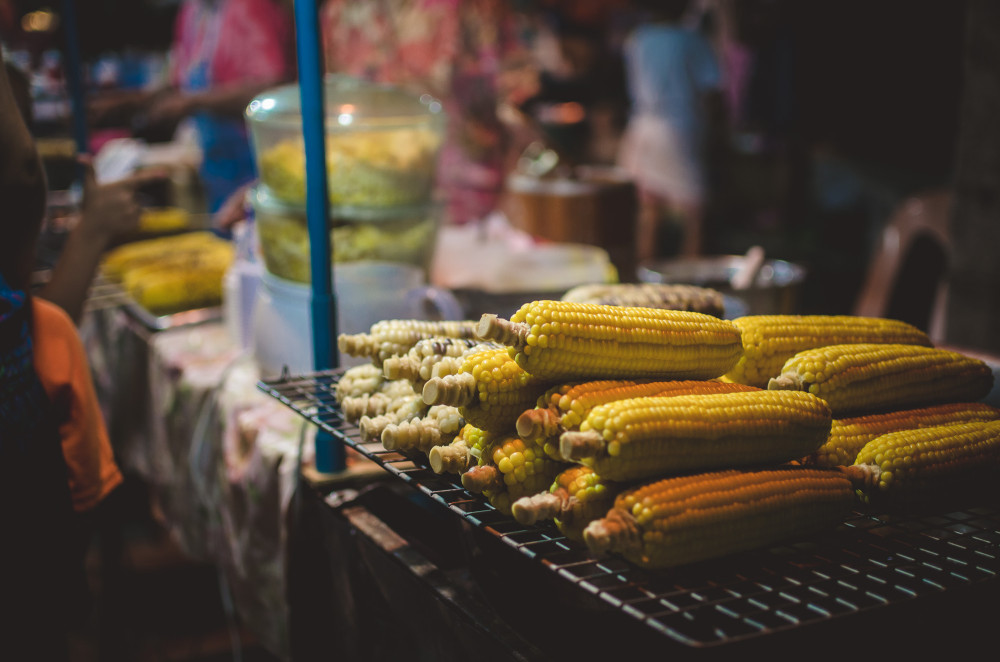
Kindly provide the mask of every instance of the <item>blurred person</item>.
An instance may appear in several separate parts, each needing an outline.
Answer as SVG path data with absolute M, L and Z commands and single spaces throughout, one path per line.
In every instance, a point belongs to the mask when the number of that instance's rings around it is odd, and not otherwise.
M 76 323 L 80 322 L 85 302 L 104 251 L 120 239 L 133 233 L 138 227 L 141 211 L 136 194 L 138 189 L 146 183 L 159 181 L 166 177 L 166 173 L 153 170 L 111 183 L 97 184 L 90 155 L 82 155 L 80 159 L 83 170 L 83 193 L 80 217 L 59 253 L 48 282 L 37 292 L 38 296 L 60 306 Z M 26 125 L 31 127 L 33 118 L 30 82 L 26 73 L 8 61 L 4 61 L 6 72 L 15 103 Z
M 497 208 L 512 147 L 509 132 L 499 117 L 498 108 L 506 102 L 516 106 L 538 89 L 520 21 L 524 16 L 503 0 L 324 0 L 320 7 L 320 21 L 326 70 L 372 81 L 395 84 L 416 94 L 428 93 L 441 100 L 448 117 L 448 130 L 438 163 L 438 187 L 446 202 L 446 220 L 456 224 L 482 219 Z
M 202 153 L 201 178 L 205 190 L 207 211 L 214 215 L 240 187 L 257 178 L 244 116 L 247 104 L 262 91 L 295 80 L 293 20 L 289 0 L 183 0 L 176 17 L 170 57 L 169 85 L 154 90 L 97 100 L 90 105 L 91 119 L 96 122 L 124 107 L 140 112 L 136 121 L 147 128 L 159 125 L 175 126 L 183 118 L 192 118 L 197 129 Z
M 0 68 L 0 191 L 5 207 L 0 222 L 5 241 L 0 244 L 0 529 L 5 534 L 0 550 L 0 598 L 6 606 L 0 628 L 4 652 L 13 659 L 68 660 L 68 632 L 83 615 L 86 604 L 86 581 L 83 564 L 94 511 L 123 481 L 112 452 L 92 382 L 87 357 L 73 321 L 61 308 L 31 295 L 30 286 L 38 239 L 46 209 L 47 186 L 40 158 L 9 83 L 6 66 Z
M 646 17 L 628 35 L 623 45 L 623 55 L 631 107 L 618 158 L 620 165 L 633 174 L 639 192 L 640 204 L 638 255 L 640 260 L 659 257 L 669 250 L 662 238 L 671 229 L 670 224 L 678 222 L 682 235 L 679 253 L 691 257 L 702 252 L 703 207 L 706 188 L 706 144 L 708 132 L 719 125 L 721 112 L 721 72 L 712 46 L 703 35 L 682 23 L 691 0 L 638 0 L 637 5 L 648 10 Z

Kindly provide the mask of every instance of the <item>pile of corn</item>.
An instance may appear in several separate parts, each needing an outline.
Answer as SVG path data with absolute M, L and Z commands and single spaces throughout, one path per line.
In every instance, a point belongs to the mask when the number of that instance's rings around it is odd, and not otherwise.
M 128 243 L 110 250 L 102 261 L 102 272 L 107 279 L 121 284 L 128 295 L 141 306 L 155 314 L 168 314 L 192 309 L 219 305 L 222 300 L 223 278 L 234 258 L 234 248 L 231 243 L 207 231 L 196 231 Z
M 496 508 L 526 525 L 551 519 L 566 537 L 585 543 L 593 554 L 616 553 L 643 567 L 667 567 L 721 556 L 835 528 L 851 510 L 869 502 L 906 503 L 950 490 L 971 476 L 1000 469 L 1000 411 L 979 402 L 992 389 L 992 372 L 983 361 L 932 346 L 925 333 L 901 321 L 843 316 L 749 316 L 730 321 L 692 311 L 560 301 L 531 301 L 506 320 L 488 314 L 478 321 L 455 322 L 447 331 L 424 322 L 393 320 L 394 333 L 374 328 L 370 338 L 341 337 L 342 352 L 373 357 L 373 365 L 349 370 L 341 386 L 363 372 L 379 392 L 399 381 L 405 396 L 380 434 L 386 448 L 425 454 L 433 471 L 458 474 L 465 489 L 484 495 Z M 466 340 L 437 360 L 429 347 L 460 344 L 442 336 Z M 428 413 L 435 407 L 449 416 L 448 433 Z M 396 359 L 420 344 L 407 372 Z

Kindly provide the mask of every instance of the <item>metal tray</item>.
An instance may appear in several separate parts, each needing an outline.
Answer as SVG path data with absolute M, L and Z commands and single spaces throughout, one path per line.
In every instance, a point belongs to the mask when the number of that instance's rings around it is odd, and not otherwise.
M 334 395 L 343 368 L 259 383 L 257 387 L 481 530 L 579 590 L 581 601 L 593 599 L 632 618 L 685 650 L 719 651 L 734 642 L 751 643 L 783 633 L 806 636 L 810 646 L 819 640 L 823 622 L 842 622 L 852 637 L 887 614 L 910 616 L 915 603 L 921 608 L 957 604 L 969 609 L 966 597 L 987 592 L 994 605 L 1000 597 L 1000 501 L 941 512 L 900 514 L 856 511 L 835 529 L 811 538 L 664 571 L 645 571 L 619 558 L 594 558 L 583 545 L 565 538 L 554 525 L 524 526 L 497 511 L 484 499 L 465 490 L 455 477 L 434 474 L 419 457 L 386 451 L 380 443 L 361 443 L 358 427 L 344 421 Z M 968 620 L 960 609 L 942 610 L 961 621 Z M 856 646 L 861 642 L 843 641 L 840 631 L 831 641 Z
M 95 310 L 111 307 L 120 307 L 148 331 L 159 331 L 210 322 L 220 321 L 222 317 L 222 306 L 217 306 L 200 308 L 160 315 L 153 313 L 137 302 L 124 291 L 120 284 L 109 280 L 99 274 L 95 279 L 89 293 L 86 305 L 88 309 Z

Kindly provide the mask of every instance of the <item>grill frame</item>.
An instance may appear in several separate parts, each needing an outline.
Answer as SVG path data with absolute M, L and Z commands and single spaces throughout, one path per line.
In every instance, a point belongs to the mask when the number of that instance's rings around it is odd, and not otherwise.
M 977 590 L 1000 591 L 1000 502 L 928 512 L 892 513 L 857 510 L 834 529 L 815 536 L 705 562 L 656 571 L 642 569 L 618 557 L 596 559 L 585 546 L 565 538 L 552 523 L 525 526 L 497 511 L 484 497 L 465 491 L 457 477 L 436 475 L 420 457 L 385 450 L 380 443 L 363 443 L 357 426 L 345 421 L 336 403 L 335 390 L 344 368 L 259 382 L 258 388 L 483 532 L 547 570 L 586 600 L 595 600 L 630 617 L 684 648 L 718 650 L 736 642 L 748 642 L 854 616 L 884 617 L 892 606 L 931 604 L 934 595 L 954 597 Z

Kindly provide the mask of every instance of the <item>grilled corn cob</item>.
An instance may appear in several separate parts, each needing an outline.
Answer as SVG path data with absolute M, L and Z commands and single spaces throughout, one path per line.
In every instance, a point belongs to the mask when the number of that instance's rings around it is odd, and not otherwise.
M 583 528 L 593 520 L 603 517 L 612 506 L 616 496 L 622 488 L 621 484 L 603 480 L 598 474 L 588 467 L 576 464 L 559 472 L 548 491 L 517 499 L 512 505 L 512 515 L 520 524 L 531 525 L 543 520 L 553 520 L 561 532 L 569 538 L 583 542 Z
M 380 438 L 383 445 L 387 450 L 408 450 L 415 449 L 427 454 L 435 447 L 450 444 L 456 437 L 465 424 L 465 420 L 460 414 L 457 408 L 445 405 L 436 405 L 428 408 L 426 414 L 420 417 L 386 425 L 382 431 Z
M 698 312 L 721 318 L 724 314 L 724 300 L 722 294 L 714 289 L 684 284 L 646 283 L 613 283 L 609 284 L 589 284 L 577 286 L 569 290 L 561 297 L 561 301 L 621 306 L 634 306 Z
M 462 486 L 471 492 L 483 494 L 497 510 L 511 516 L 511 508 L 514 501 L 524 496 L 535 494 L 547 488 L 559 472 L 565 467 L 564 463 L 553 461 L 531 443 L 512 435 L 505 435 L 489 447 L 488 452 L 483 454 L 477 465 L 467 470 L 461 477 Z
M 695 312 L 548 301 L 526 303 L 507 321 L 488 314 L 481 318 L 477 331 L 479 337 L 495 340 L 509 347 L 510 356 L 527 372 L 537 377 L 555 381 L 647 378 L 658 379 L 709 379 L 721 376 L 733 366 L 742 353 L 739 330 L 730 322 Z
M 620 493 L 605 517 L 592 522 L 584 529 L 584 540 L 593 554 L 619 553 L 632 562 L 647 568 L 671 567 L 771 545 L 793 536 L 800 538 L 833 528 L 852 510 L 854 494 L 850 480 L 839 470 L 786 466 L 769 470 L 751 471 L 730 470 L 668 478 Z
M 222 282 L 230 263 L 228 261 L 215 264 L 209 264 L 194 262 L 160 266 L 150 266 L 124 272 L 124 289 L 132 299 L 144 308 L 155 314 L 164 314 L 218 305 L 222 299 Z
M 592 409 L 578 431 L 564 432 L 559 440 L 562 458 L 590 466 L 606 480 L 627 481 L 683 472 L 781 463 L 800 458 L 818 448 L 827 438 L 831 424 L 831 411 L 822 400 L 807 393 L 756 390 L 744 392 L 637 398 L 604 404 Z
M 338 339 L 338 347 L 341 353 L 353 357 L 370 357 L 380 368 L 388 357 L 404 355 L 420 340 L 437 336 L 444 336 L 460 338 L 473 338 L 477 324 L 473 321 L 432 321 L 409 319 L 380 320 L 371 326 L 368 333 L 352 334 L 339 334 Z
M 516 427 L 519 436 L 525 439 L 545 440 L 558 437 L 563 432 L 577 428 L 593 407 L 611 402 L 639 397 L 731 392 L 757 390 L 745 385 L 706 380 L 642 381 L 629 381 L 601 380 L 579 383 L 568 383 L 551 388 L 539 398 L 535 408 L 527 410 L 517 418 Z
M 742 332 L 743 355 L 732 369 L 724 376 L 730 381 L 766 387 L 769 379 L 779 375 L 785 362 L 800 351 L 830 345 L 861 343 L 886 343 L 930 346 L 931 342 L 926 333 L 911 325 L 898 320 L 844 315 L 752 315 L 738 318 L 732 321 Z
M 484 350 L 465 357 L 460 372 L 442 377 L 433 377 L 424 385 L 422 391 L 424 402 L 430 405 L 441 404 L 456 406 L 468 422 L 482 429 L 497 433 L 513 430 L 517 417 L 524 411 L 533 406 L 538 397 L 550 384 L 528 374 L 511 359 L 505 348 Z
M 361 440 L 366 443 L 374 441 L 380 441 L 384 431 L 388 426 L 401 424 L 421 417 L 428 411 L 428 407 L 423 402 L 419 394 L 413 393 L 401 397 L 390 403 L 385 412 L 381 414 L 373 415 L 363 414 L 358 421 L 358 426 Z
M 962 422 L 1000 420 L 1000 410 L 984 403 L 950 403 L 929 407 L 893 411 L 850 418 L 834 419 L 828 439 L 817 451 L 803 459 L 804 464 L 823 466 L 845 466 L 853 464 L 859 451 L 870 441 L 886 433 L 909 429 L 916 429 Z
M 1000 468 L 1000 421 L 979 421 L 892 432 L 880 436 L 867 443 L 858 454 L 854 464 L 847 468 L 847 473 L 855 483 L 858 495 L 865 503 L 885 497 L 900 502 L 937 499 L 965 484 L 975 486 L 982 483 L 985 476 L 995 479 Z
M 196 231 L 170 236 L 127 243 L 112 249 L 103 257 L 101 266 L 103 274 L 110 279 L 118 281 L 122 279 L 125 272 L 131 267 L 169 261 L 178 257 L 188 257 L 206 250 L 213 250 L 217 247 L 230 243 L 206 231 Z
M 992 371 L 985 362 L 953 351 L 916 345 L 892 344 L 842 344 L 811 349 L 798 353 L 786 362 L 780 375 L 769 380 L 768 389 L 807 391 L 825 400 L 838 417 L 863 413 L 957 402 L 975 402 L 988 395 L 993 383 Z
M 432 470 L 436 473 L 445 473 L 462 474 L 478 462 L 484 451 L 493 443 L 495 436 L 488 433 L 470 424 L 466 423 L 462 428 L 456 438 L 446 446 L 438 446 L 431 448 L 428 457 Z

